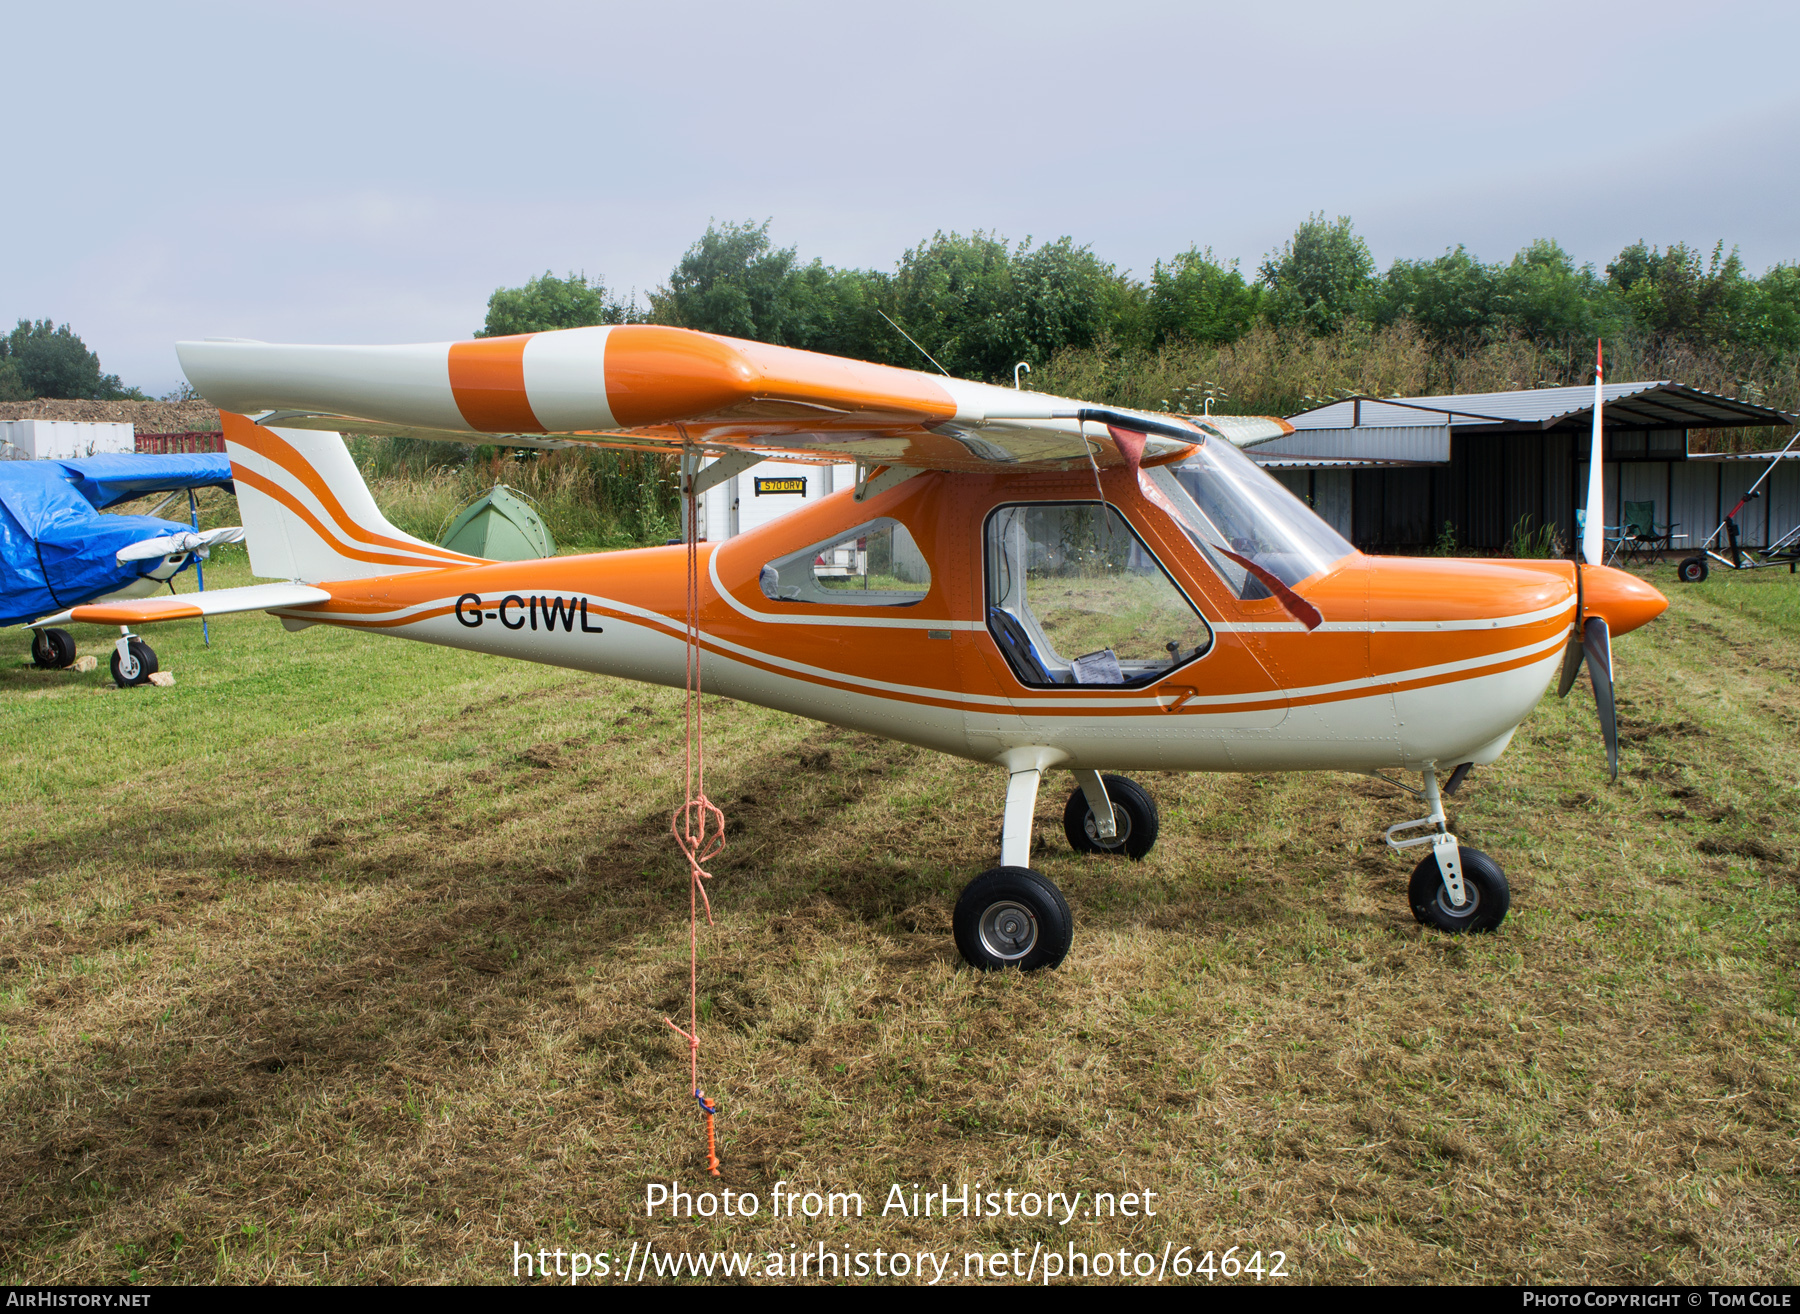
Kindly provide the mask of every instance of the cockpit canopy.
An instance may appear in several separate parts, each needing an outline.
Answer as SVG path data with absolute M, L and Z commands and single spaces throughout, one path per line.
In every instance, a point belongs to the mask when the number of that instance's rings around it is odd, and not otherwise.
M 1242 566 L 1217 550 L 1223 547 L 1255 563 L 1290 587 L 1327 570 L 1355 548 L 1288 490 L 1231 443 L 1210 438 L 1177 467 L 1161 466 L 1145 471 L 1154 488 L 1166 498 L 1185 532 L 1238 596 L 1245 599 L 1267 596 L 1265 587 Z

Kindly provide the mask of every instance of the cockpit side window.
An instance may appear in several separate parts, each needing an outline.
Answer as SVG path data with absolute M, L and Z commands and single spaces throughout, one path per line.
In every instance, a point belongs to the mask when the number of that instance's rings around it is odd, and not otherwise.
M 905 526 L 892 518 L 880 518 L 858 526 L 830 539 L 777 559 L 761 567 L 760 585 L 764 595 L 774 600 L 827 605 L 900 606 L 915 604 L 928 595 L 932 576 L 927 561 Z
M 987 621 L 991 636 L 1021 682 L 1030 686 L 1097 685 L 1130 688 L 1147 685 L 1206 652 L 1213 641 L 1209 626 L 1116 509 L 1101 503 L 1035 503 L 1000 507 L 988 517 L 984 543 Z

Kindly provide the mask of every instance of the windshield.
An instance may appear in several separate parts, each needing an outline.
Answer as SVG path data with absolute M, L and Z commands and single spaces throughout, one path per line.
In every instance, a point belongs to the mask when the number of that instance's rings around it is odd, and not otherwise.
M 1241 599 L 1269 596 L 1266 589 L 1252 574 L 1214 549 L 1224 547 L 1257 564 L 1289 586 L 1328 569 L 1355 549 L 1306 505 L 1230 443 L 1211 438 L 1179 466 L 1159 466 L 1144 472 L 1173 506 L 1187 534 Z

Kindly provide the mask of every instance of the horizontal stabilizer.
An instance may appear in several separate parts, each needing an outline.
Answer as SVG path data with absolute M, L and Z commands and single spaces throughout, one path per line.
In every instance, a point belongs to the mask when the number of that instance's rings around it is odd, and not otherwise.
M 102 602 L 75 607 L 34 622 L 33 628 L 72 623 L 137 626 L 164 621 L 278 608 L 300 607 L 330 601 L 332 595 L 324 589 L 296 583 L 271 583 L 212 591 L 117 602 Z

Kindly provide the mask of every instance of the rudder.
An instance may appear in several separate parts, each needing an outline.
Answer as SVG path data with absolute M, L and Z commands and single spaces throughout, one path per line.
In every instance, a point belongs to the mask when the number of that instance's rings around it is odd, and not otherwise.
M 406 534 L 385 520 L 339 433 L 259 426 L 243 415 L 221 411 L 221 419 L 254 576 L 315 583 L 481 564 L 486 560 L 456 553 Z

